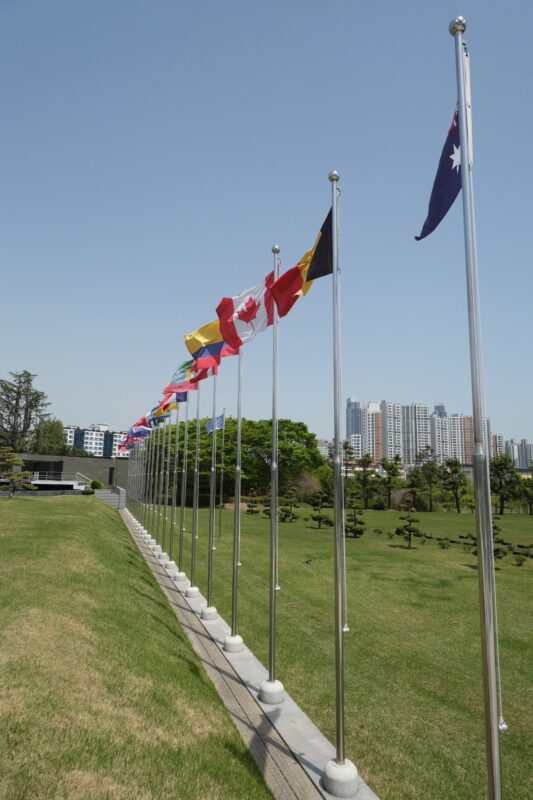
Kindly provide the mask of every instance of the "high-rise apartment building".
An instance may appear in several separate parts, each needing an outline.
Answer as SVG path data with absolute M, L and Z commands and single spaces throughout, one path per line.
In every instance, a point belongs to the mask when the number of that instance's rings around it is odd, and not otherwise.
M 492 434 L 491 441 L 491 459 L 497 458 L 504 453 L 504 445 L 503 436 L 500 434 Z
M 430 426 L 431 446 L 436 460 L 440 465 L 450 457 L 449 417 L 445 414 L 442 415 L 435 412 L 430 416 Z
M 75 426 L 68 426 L 64 428 L 65 437 L 67 445 L 72 446 L 90 453 L 95 456 L 111 458 L 120 457 L 128 457 L 127 451 L 123 452 L 118 449 L 120 444 L 126 439 L 126 432 L 114 432 L 109 430 L 109 426 L 105 424 L 94 424 L 86 429 Z
M 402 408 L 400 404 L 387 401 L 382 401 L 380 405 L 382 428 L 382 448 L 383 456 L 391 460 L 398 456 L 402 457 L 403 453 L 402 416 Z
M 357 434 L 362 435 L 363 432 L 362 427 L 362 410 L 360 402 L 352 397 L 347 399 L 346 414 L 346 440 L 350 441 L 352 435 Z
M 375 462 L 379 461 L 383 457 L 382 434 L 383 436 L 382 425 L 382 416 L 379 402 L 368 402 L 363 410 L 362 416 L 363 428 L 362 438 L 364 454 L 370 454 Z
M 430 422 L 430 414 L 429 405 L 420 403 L 414 403 L 401 406 L 403 441 L 403 458 L 404 464 L 408 466 L 413 465 L 416 461 L 418 454 L 431 447 Z

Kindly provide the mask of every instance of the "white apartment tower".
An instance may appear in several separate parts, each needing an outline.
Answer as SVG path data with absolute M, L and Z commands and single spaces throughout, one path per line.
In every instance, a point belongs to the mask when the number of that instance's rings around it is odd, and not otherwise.
M 368 402 L 362 412 L 363 442 L 363 455 L 370 454 L 375 462 L 379 461 L 383 457 L 382 440 L 382 417 L 379 402 Z
M 430 418 L 431 447 L 433 451 L 436 460 L 440 465 L 450 457 L 449 417 L 433 413 Z
M 401 404 L 383 400 L 380 404 L 382 427 L 382 455 L 392 461 L 397 455 L 403 460 L 403 448 L 402 409 Z
M 404 460 L 404 464 L 409 465 L 413 465 L 416 461 L 417 455 L 422 452 L 427 448 L 431 446 L 430 423 L 430 409 L 428 404 L 416 403 L 401 406 Z

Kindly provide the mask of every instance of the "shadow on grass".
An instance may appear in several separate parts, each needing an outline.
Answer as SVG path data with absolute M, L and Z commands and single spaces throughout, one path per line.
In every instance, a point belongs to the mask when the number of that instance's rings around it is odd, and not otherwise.
M 389 544 L 388 547 L 394 549 L 410 550 L 412 551 L 418 549 L 418 548 L 413 546 L 409 548 L 407 545 L 397 544 Z
M 132 591 L 140 596 L 145 598 L 159 606 L 164 609 L 168 609 L 168 604 L 162 602 L 152 595 L 150 595 L 146 592 L 139 589 L 132 585 Z

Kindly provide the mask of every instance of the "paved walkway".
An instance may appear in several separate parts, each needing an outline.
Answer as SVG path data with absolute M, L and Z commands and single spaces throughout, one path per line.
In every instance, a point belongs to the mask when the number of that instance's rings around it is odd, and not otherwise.
M 129 512 L 121 510 L 122 517 L 201 661 L 242 737 L 264 776 L 265 780 L 276 800 L 335 800 L 319 783 L 326 762 L 335 755 L 333 747 L 288 695 L 279 706 L 261 704 L 257 696 L 261 683 L 268 675 L 264 668 L 247 648 L 236 654 L 225 653 L 221 646 L 230 628 L 223 620 L 203 621 L 198 614 L 205 603 L 205 598 L 186 598 L 151 551 L 135 532 Z M 378 800 L 377 796 L 361 781 L 355 800 Z

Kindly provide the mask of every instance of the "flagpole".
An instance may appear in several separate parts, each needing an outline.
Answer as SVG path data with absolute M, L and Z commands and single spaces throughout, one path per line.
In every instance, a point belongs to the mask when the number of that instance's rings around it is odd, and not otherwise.
M 216 480 L 216 438 L 217 434 L 216 429 L 216 399 L 217 375 L 213 373 L 213 381 L 212 436 L 210 487 L 209 533 L 208 554 L 207 598 L 207 605 L 202 609 L 201 614 L 202 619 L 207 620 L 214 620 L 218 615 L 217 610 L 212 604 L 212 582 L 213 560 L 213 552 L 216 548 L 214 539 L 215 523 Z
M 340 329 L 340 274 L 338 252 L 338 189 L 339 173 L 333 170 L 329 175 L 332 191 L 332 245 L 333 279 L 333 356 L 334 444 L 334 550 L 335 602 L 335 653 L 336 675 L 336 758 L 327 763 L 324 772 L 324 784 L 327 791 L 337 797 L 350 797 L 356 793 L 358 785 L 358 773 L 354 764 L 345 757 L 344 704 L 344 657 L 343 626 L 343 593 L 342 570 L 343 538 L 343 487 L 342 464 L 341 419 Z
M 220 481 L 219 525 L 218 526 L 218 538 L 221 539 L 222 527 L 223 494 L 224 463 L 225 434 L 225 408 L 223 408 L 222 414 L 223 418 L 222 435 L 221 448 Z
M 161 511 L 160 507 L 161 493 L 161 427 L 158 421 L 157 426 L 157 445 L 156 468 L 155 504 L 157 503 L 157 515 L 156 532 L 155 537 L 157 541 L 157 544 L 160 544 L 159 537 L 159 530 L 161 526 Z
M 455 41 L 455 48 L 459 114 L 459 129 L 461 156 L 461 180 L 463 192 L 463 209 L 467 294 L 472 392 L 474 439 L 473 470 L 476 510 L 477 549 L 483 671 L 488 792 L 489 800 L 501 800 L 501 783 L 498 719 L 497 676 L 495 645 L 495 598 L 494 581 L 492 516 L 488 457 L 483 444 L 483 423 L 484 411 L 478 279 L 471 149 L 467 121 L 467 104 L 463 57 L 464 51 L 463 34 L 466 29 L 466 22 L 463 17 L 458 17 L 450 23 L 449 30 Z
M 272 442 L 271 475 L 270 530 L 270 571 L 269 594 L 269 615 L 270 619 L 269 634 L 269 678 L 261 684 L 259 698 L 262 702 L 270 704 L 278 704 L 284 700 L 284 688 L 282 683 L 276 679 L 276 618 L 277 576 L 278 546 L 278 425 L 277 402 L 278 362 L 278 311 L 274 303 L 273 319 L 272 380 Z M 274 282 L 279 278 L 279 246 L 273 245 L 272 250 L 274 261 Z
M 232 612 L 231 633 L 224 638 L 223 649 L 227 652 L 240 652 L 243 648 L 243 639 L 237 632 L 238 573 L 240 530 L 241 471 L 241 434 L 242 412 L 241 408 L 242 392 L 242 346 L 240 346 L 238 356 L 237 406 L 236 456 L 234 511 L 233 546 L 232 591 Z
M 196 434 L 194 472 L 193 503 L 192 537 L 191 556 L 191 564 L 190 585 L 186 590 L 186 597 L 197 597 L 199 594 L 199 589 L 195 583 L 196 557 L 196 541 L 198 537 L 198 512 L 199 490 L 199 460 L 200 438 L 200 397 L 201 381 L 197 382 Z
M 157 440 L 158 428 L 152 428 L 153 446 L 152 473 L 151 500 L 152 498 L 151 511 L 152 534 L 155 540 L 156 538 L 156 529 L 155 506 L 156 497 L 157 479 L 158 444 Z
M 169 552 L 170 566 L 177 573 L 177 569 L 174 560 L 174 546 L 176 514 L 177 492 L 177 475 L 179 460 L 178 452 L 179 440 L 179 416 L 180 404 L 177 400 L 176 395 L 176 411 L 175 426 L 174 449 L 173 474 L 172 499 L 172 506 L 170 532 Z
M 186 579 L 186 575 L 183 569 L 183 556 L 184 544 L 185 522 L 185 513 L 187 486 L 188 450 L 188 424 L 189 402 L 190 393 L 187 393 L 187 398 L 185 406 L 184 439 L 182 462 L 181 500 L 180 517 L 179 554 L 178 567 L 179 571 L 175 579 L 180 581 Z
M 167 469 L 166 465 L 167 461 L 166 454 L 167 449 L 166 445 L 167 437 L 167 433 L 166 418 L 164 417 L 164 421 L 162 427 L 162 459 L 161 480 L 160 491 L 161 505 L 163 513 L 162 530 L 162 540 L 161 544 L 163 553 L 165 552 L 167 519 L 167 496 L 166 483 Z
M 151 515 L 152 517 L 152 480 L 153 458 L 153 453 L 154 449 L 153 444 L 153 428 L 149 435 L 149 457 L 148 462 L 147 485 L 147 491 L 146 496 L 147 500 L 146 509 L 146 517 L 145 526 L 149 532 L 153 529 Z

